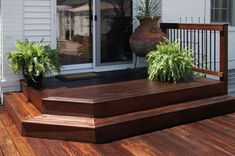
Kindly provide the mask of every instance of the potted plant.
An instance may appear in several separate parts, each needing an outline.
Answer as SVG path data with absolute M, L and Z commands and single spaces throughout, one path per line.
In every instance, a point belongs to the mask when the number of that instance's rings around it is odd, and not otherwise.
M 159 43 L 164 41 L 166 36 L 157 25 L 157 24 L 161 17 L 159 14 L 160 14 L 161 2 L 161 0 L 137 0 L 134 2 L 134 6 L 137 11 L 137 19 L 139 20 L 140 24 L 138 28 L 136 30 L 131 36 L 129 40 L 130 45 L 133 52 L 138 56 L 145 57 L 147 53 L 155 48 L 155 45 Z
M 59 55 L 57 50 L 53 50 L 49 45 L 45 46 L 43 46 L 42 41 L 38 43 L 31 42 L 27 40 L 23 41 L 17 41 L 16 46 L 16 51 L 13 51 L 8 54 L 8 62 L 9 64 L 12 68 L 14 73 L 18 74 L 22 71 L 24 77 L 28 84 L 29 85 L 35 87 L 40 87 L 42 78 L 50 73 L 58 73 L 60 70 L 60 66 Z
M 191 50 L 186 48 L 181 50 L 178 42 L 175 42 L 171 43 L 170 41 L 166 41 L 166 42 L 158 44 L 156 47 L 156 49 L 148 53 L 147 57 L 148 69 L 149 79 L 152 80 L 159 80 L 162 82 L 172 82 L 176 83 L 182 81 L 186 81 L 192 79 L 193 75 L 193 69 L 194 65 Z

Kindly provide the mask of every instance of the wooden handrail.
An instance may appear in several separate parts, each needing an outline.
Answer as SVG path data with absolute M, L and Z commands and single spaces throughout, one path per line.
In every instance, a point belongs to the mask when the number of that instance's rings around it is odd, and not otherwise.
M 168 33 L 168 37 L 171 38 L 171 41 L 178 39 L 181 41 L 181 47 L 186 47 L 190 48 L 190 44 L 194 49 L 194 55 L 197 60 L 197 66 L 193 70 L 197 72 L 215 76 L 220 78 L 220 81 L 223 81 L 224 85 L 224 93 L 227 93 L 228 85 L 228 24 L 200 24 L 180 23 L 161 23 L 160 26 L 162 30 L 166 33 Z M 219 42 L 219 54 L 220 60 L 219 65 L 220 69 L 218 71 L 217 68 L 216 61 L 218 49 L 216 43 Z M 208 63 L 210 68 L 207 67 Z M 205 54 L 205 60 L 203 59 Z M 209 63 L 208 62 L 207 58 L 209 59 Z M 213 66 L 211 65 L 214 61 Z M 209 40 L 211 42 L 208 44 Z M 216 34 L 219 33 L 219 36 Z M 204 65 L 206 63 L 206 67 Z M 212 46 L 213 43 L 213 48 Z
M 180 29 L 195 30 L 204 30 L 219 31 L 224 31 L 224 26 L 228 26 L 228 24 L 197 24 L 181 23 L 161 23 L 160 26 L 162 29 Z
M 224 73 L 222 72 L 217 72 L 203 69 L 195 68 L 193 68 L 193 71 L 205 74 L 212 75 L 218 77 L 223 77 Z

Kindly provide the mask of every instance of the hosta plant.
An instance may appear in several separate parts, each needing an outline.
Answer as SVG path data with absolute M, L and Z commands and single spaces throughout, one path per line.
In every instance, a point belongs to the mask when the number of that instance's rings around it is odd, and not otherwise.
M 37 43 L 26 40 L 24 41 L 17 41 L 16 46 L 16 50 L 9 53 L 8 56 L 8 62 L 9 64 L 12 68 L 14 73 L 18 74 L 22 71 L 24 77 L 30 86 L 31 85 L 38 85 L 43 77 L 50 73 L 55 74 L 59 72 L 60 70 L 60 66 L 59 55 L 57 50 L 53 50 L 49 45 L 45 46 L 43 46 L 42 41 L 41 41 Z
M 168 41 L 156 45 L 156 49 L 148 53 L 147 57 L 148 69 L 149 79 L 152 80 L 158 80 L 162 82 L 172 82 L 176 83 L 181 81 L 185 81 L 191 79 L 193 74 L 193 70 L 192 70 L 194 66 L 193 62 L 193 58 L 191 56 L 191 50 L 187 48 L 181 50 L 180 46 L 178 42 L 174 42 L 172 43 Z

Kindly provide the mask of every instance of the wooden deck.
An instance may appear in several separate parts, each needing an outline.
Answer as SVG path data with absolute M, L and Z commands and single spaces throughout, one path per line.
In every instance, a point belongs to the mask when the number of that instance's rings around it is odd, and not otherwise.
M 6 111 L 5 108 L 0 108 L 0 156 L 32 156 L 36 155 L 41 156 L 64 156 L 69 155 L 73 156 L 84 155 L 92 156 L 105 155 L 109 156 L 122 155 L 128 156 L 133 155 L 145 156 L 146 155 L 178 155 L 182 156 L 187 155 L 193 156 L 194 155 L 235 155 L 235 113 L 210 119 L 205 120 L 198 122 L 151 133 L 118 141 L 106 144 L 101 144 L 97 145 L 93 144 L 77 142 L 40 139 L 36 138 L 22 137 Z
M 204 78 L 196 78 L 189 82 L 184 82 L 176 84 L 168 83 L 161 83 L 157 81 L 150 81 L 146 79 L 147 75 L 144 69 L 126 70 L 98 73 L 102 78 L 68 81 L 61 81 L 54 77 L 44 79 L 42 89 L 35 89 L 30 87 L 23 81 L 21 82 L 22 88 L 22 92 L 4 94 L 4 103 L 10 116 L 23 136 L 74 141 L 82 141 L 92 143 L 104 143 L 155 131 L 171 127 L 189 123 L 221 115 L 235 112 L 235 97 L 228 96 L 224 92 L 224 84 L 220 81 Z

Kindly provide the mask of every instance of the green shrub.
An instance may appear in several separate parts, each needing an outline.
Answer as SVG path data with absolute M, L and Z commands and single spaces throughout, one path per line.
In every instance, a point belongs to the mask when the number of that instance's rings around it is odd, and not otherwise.
M 194 67 L 193 60 L 191 56 L 191 50 L 190 50 L 186 48 L 181 50 L 178 42 L 171 43 L 168 41 L 165 42 L 160 44 L 156 46 L 156 50 L 154 50 L 148 53 L 147 57 L 148 69 L 149 79 L 152 80 L 156 79 L 161 81 L 162 82 L 172 82 L 176 83 L 181 81 L 185 81 L 191 79 L 193 74 L 192 68 Z
M 8 54 L 8 62 L 11 67 L 16 74 L 20 73 L 22 70 L 24 76 L 27 76 L 27 79 L 36 81 L 34 80 L 39 77 L 43 77 L 48 74 L 51 73 L 57 74 L 60 70 L 60 66 L 59 55 L 57 50 L 53 50 L 49 45 L 45 46 L 43 46 L 42 41 L 38 43 L 31 42 L 27 40 L 25 41 L 17 41 L 16 46 L 16 51 L 13 51 Z

